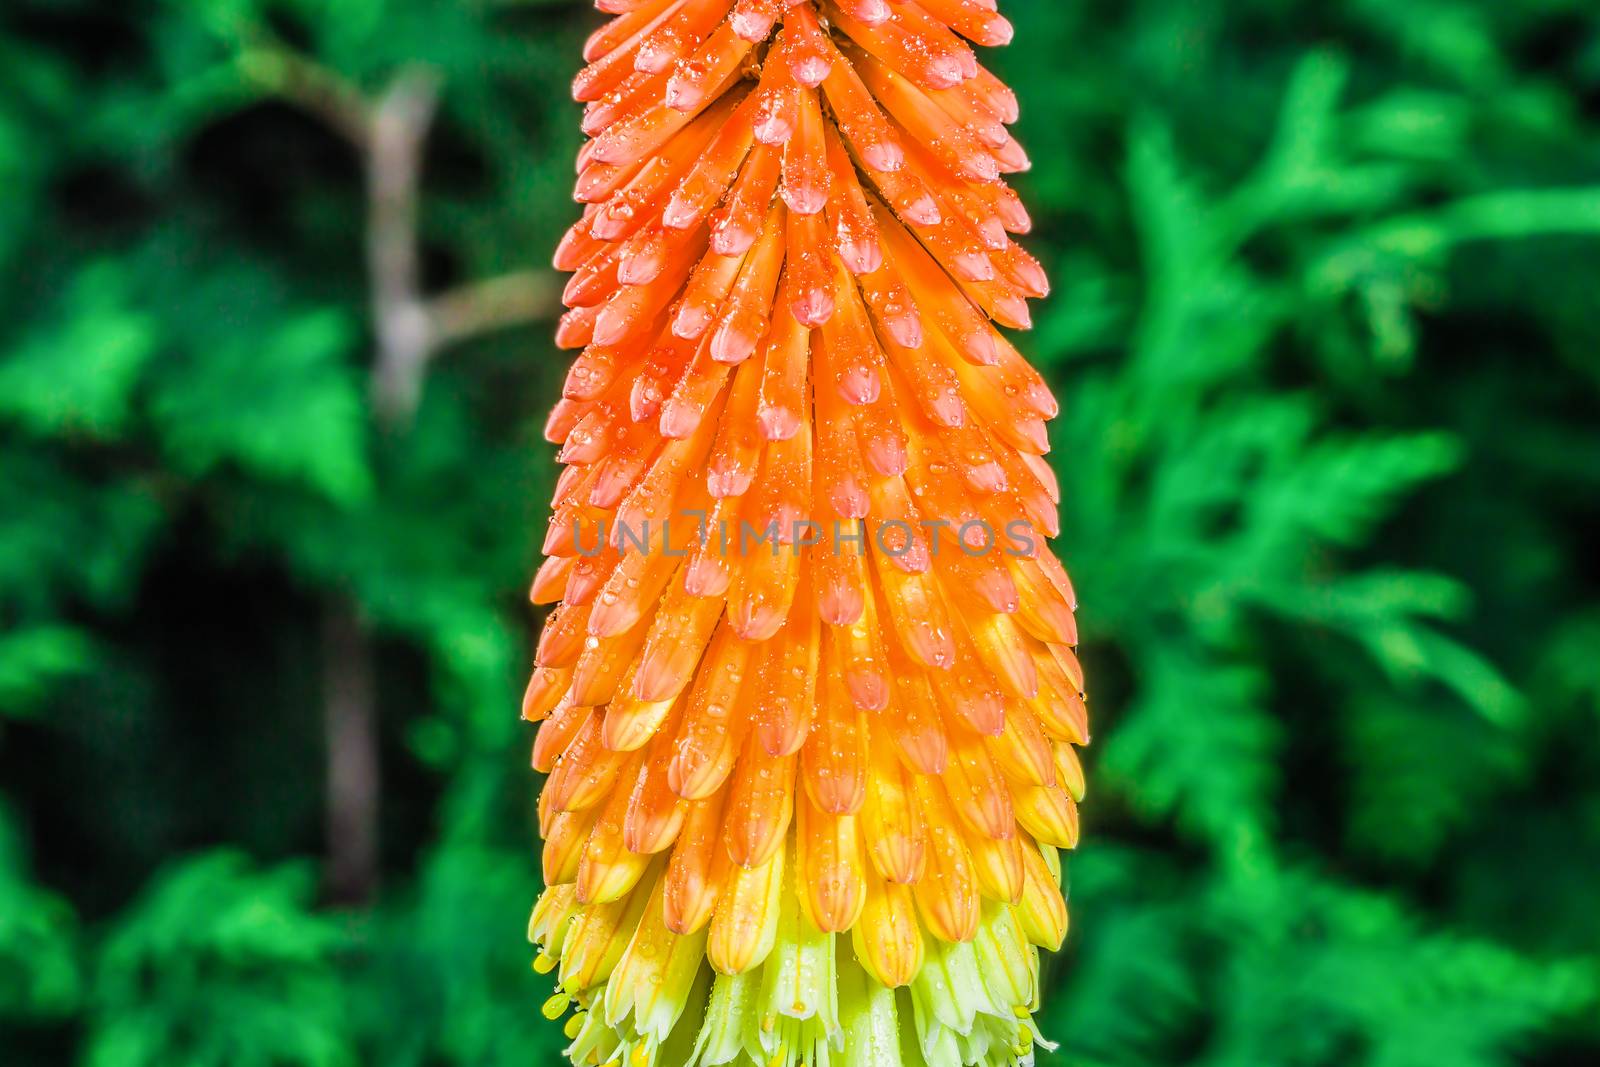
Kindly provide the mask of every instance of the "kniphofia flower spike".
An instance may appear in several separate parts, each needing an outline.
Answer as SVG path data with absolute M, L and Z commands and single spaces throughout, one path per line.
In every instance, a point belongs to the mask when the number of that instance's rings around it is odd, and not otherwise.
M 580 350 L 546 430 L 565 464 L 532 600 L 551 605 L 523 714 L 539 724 L 532 764 L 550 776 L 538 802 L 546 888 L 530 921 L 540 971 L 560 970 L 546 1014 L 568 1019 L 572 1063 L 637 1067 L 734 1064 L 944 1067 L 1032 1063 L 1039 949 L 1058 949 L 1068 928 L 1058 850 L 1075 845 L 1084 780 L 1075 748 L 1088 740 L 1070 583 L 1043 540 L 1055 534 L 1059 489 L 1044 459 L 1052 393 L 994 325 L 1024 329 L 1047 284 L 1038 263 L 1013 241 L 1030 219 L 1002 177 L 1029 165 L 1009 130 L 1017 104 L 971 47 L 1006 44 L 1013 31 L 991 0 L 597 0 L 612 18 L 590 37 L 573 91 L 585 107 L 576 196 L 585 209 L 555 255 L 571 276 L 558 343 Z

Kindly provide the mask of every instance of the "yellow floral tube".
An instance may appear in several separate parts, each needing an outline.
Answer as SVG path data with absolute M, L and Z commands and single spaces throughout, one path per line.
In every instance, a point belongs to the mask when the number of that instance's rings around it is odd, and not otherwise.
M 1046 295 L 1044 271 L 1014 240 L 1030 219 L 1002 178 L 1029 165 L 1009 131 L 1017 103 L 971 48 L 1007 43 L 1011 25 L 985 0 L 597 0 L 612 18 L 590 37 L 573 93 L 585 106 L 576 195 L 585 210 L 556 251 L 556 266 L 572 273 L 557 342 L 579 350 L 546 431 L 564 463 L 532 600 L 555 606 L 542 633 L 522 712 L 538 726 L 532 765 L 549 776 L 538 805 L 546 888 L 530 920 L 538 970 L 558 975 L 545 1014 L 566 1020 L 576 1065 L 931 1067 L 1032 1063 L 1040 949 L 1059 949 L 1068 928 L 1058 850 L 1075 846 L 1084 780 L 1075 747 L 1089 740 L 1070 581 L 1044 542 L 1056 533 L 1059 489 L 1043 456 L 1056 403 L 1042 379 L 994 326 L 1028 327 L 1028 300 Z

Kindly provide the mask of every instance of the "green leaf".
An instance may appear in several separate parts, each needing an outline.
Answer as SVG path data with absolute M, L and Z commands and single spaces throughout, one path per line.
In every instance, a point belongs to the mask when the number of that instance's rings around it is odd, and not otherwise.
M 204 475 L 224 466 L 234 466 L 259 477 L 296 483 L 342 504 L 356 503 L 370 494 L 372 481 L 365 453 L 365 417 L 362 397 L 347 359 L 356 335 L 348 319 L 336 311 L 299 312 L 263 339 L 232 335 L 217 349 L 185 354 L 183 372 L 166 377 L 151 403 L 163 442 L 175 466 L 192 475 Z
M 156 352 L 157 336 L 154 318 L 131 308 L 127 283 L 118 264 L 104 262 L 82 270 L 62 298 L 59 313 L 38 326 L 9 352 L 0 356 L 0 418 L 13 419 L 34 432 L 112 436 L 121 431 L 129 416 L 132 394 L 144 367 Z
M 30 714 L 56 684 L 71 677 L 88 672 L 94 661 L 94 643 L 84 631 L 64 625 L 35 625 L 0 633 L 0 715 L 19 717 Z
M 309 911 L 314 882 L 309 868 L 295 864 L 259 870 L 237 851 L 221 850 L 182 861 L 161 872 L 121 920 L 101 952 L 94 977 L 86 1060 L 89 1067 L 340 1067 L 356 1063 L 335 959 L 344 939 L 332 920 Z
M 22 844 L 9 809 L 0 804 L 0 1016 L 45 1018 L 63 1015 L 77 1006 L 82 984 L 78 954 L 76 918 L 69 903 L 29 880 Z

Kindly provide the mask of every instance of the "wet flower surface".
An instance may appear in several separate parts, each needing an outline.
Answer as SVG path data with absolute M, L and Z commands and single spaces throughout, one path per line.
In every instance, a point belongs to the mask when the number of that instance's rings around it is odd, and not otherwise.
M 532 600 L 551 605 L 523 712 L 539 724 L 532 764 L 549 776 L 538 803 L 546 885 L 530 922 L 539 967 L 560 981 L 545 1013 L 566 1022 L 576 1065 L 996 1065 L 1032 1062 L 1040 948 L 1058 949 L 1068 928 L 1058 851 L 1075 845 L 1084 779 L 1075 749 L 1089 739 L 1069 580 L 1045 542 L 1057 532 L 1058 487 L 1043 457 L 1056 401 L 997 326 L 1027 328 L 1029 299 L 1046 295 L 1044 271 L 1015 241 L 1030 219 L 1003 177 L 1029 165 L 1008 129 L 1018 104 L 971 47 L 1006 44 L 1012 28 L 987 0 L 599 0 L 612 18 L 590 37 L 573 93 L 586 104 L 576 194 L 585 210 L 555 253 L 569 280 L 558 342 L 580 352 L 546 428 L 564 463 Z

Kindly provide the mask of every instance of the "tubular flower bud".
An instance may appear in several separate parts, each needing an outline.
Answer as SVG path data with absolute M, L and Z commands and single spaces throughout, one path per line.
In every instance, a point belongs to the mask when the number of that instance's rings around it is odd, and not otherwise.
M 590 37 L 572 93 L 585 106 L 575 197 L 585 209 L 556 251 L 556 267 L 571 273 L 557 343 L 579 351 L 545 431 L 564 465 L 530 601 L 551 606 L 520 713 L 537 727 L 531 764 L 548 777 L 538 807 L 546 886 L 529 923 L 535 969 L 559 980 L 543 1014 L 565 1020 L 572 1064 L 611 1067 L 1007 1067 L 1034 1062 L 1040 950 L 1058 950 L 1069 930 L 1059 851 L 1076 845 L 1085 781 L 1077 751 L 1089 738 L 1072 584 L 1046 542 L 1057 532 L 1060 489 L 1044 458 L 1056 398 L 998 327 L 1028 328 L 1028 302 L 1048 292 L 1044 270 L 1012 239 L 1032 224 L 1004 177 L 1029 165 L 1011 132 L 1017 101 L 977 56 L 1013 36 L 993 0 L 599 0 L 611 19 Z

